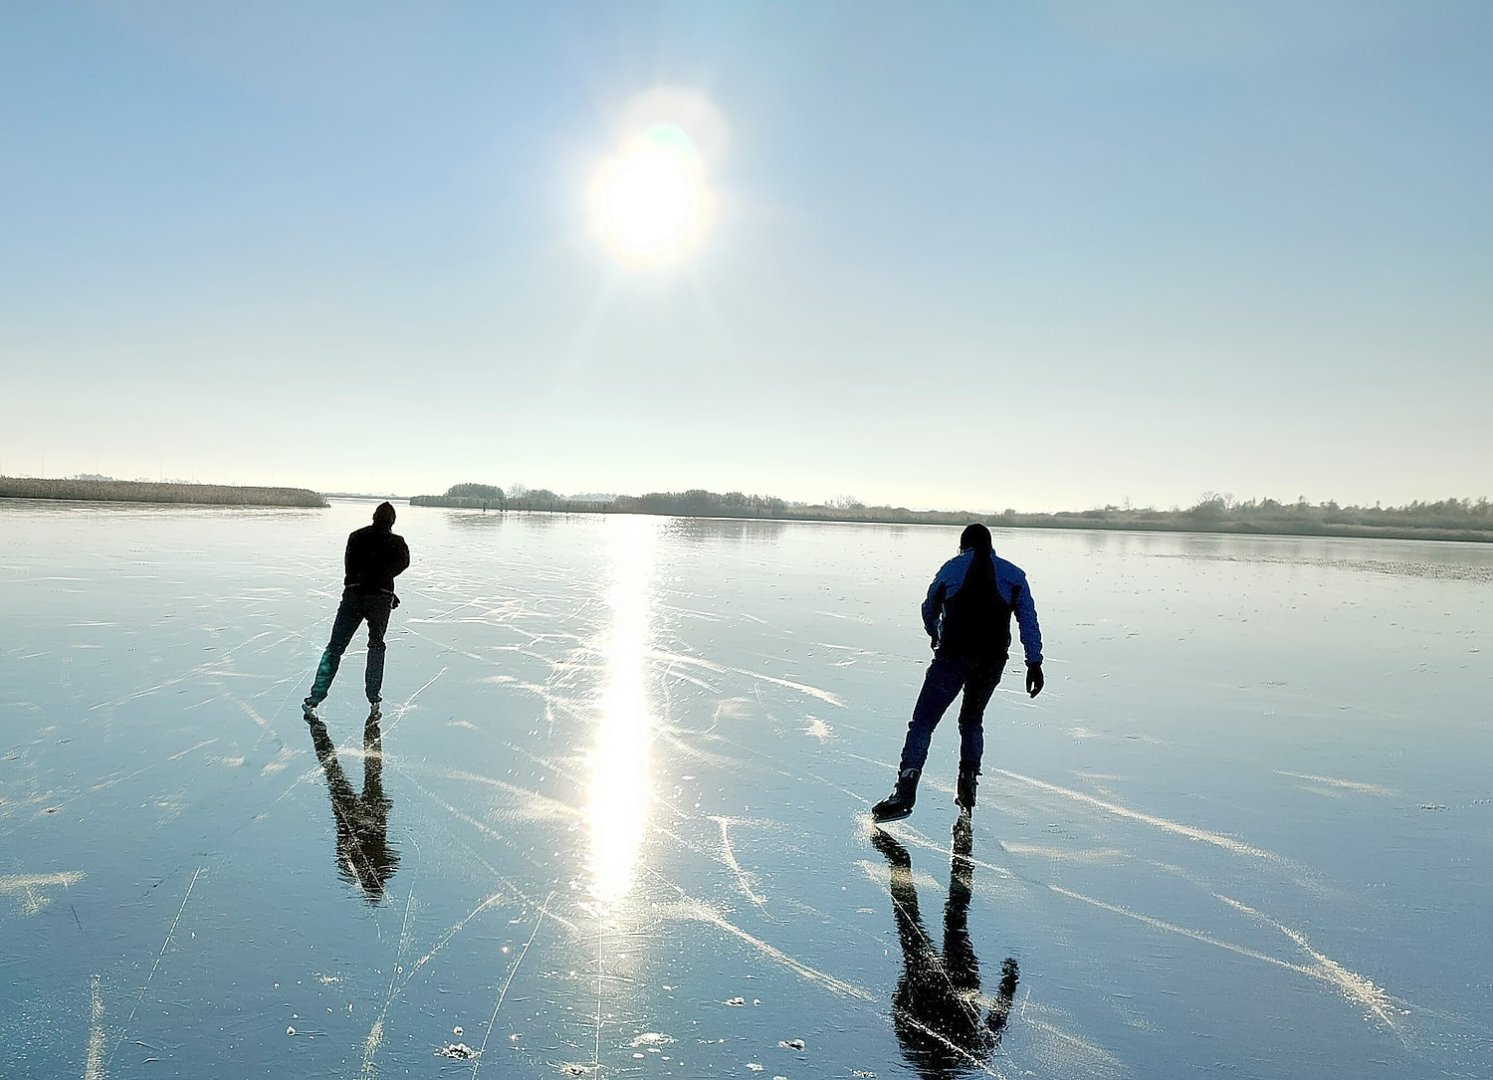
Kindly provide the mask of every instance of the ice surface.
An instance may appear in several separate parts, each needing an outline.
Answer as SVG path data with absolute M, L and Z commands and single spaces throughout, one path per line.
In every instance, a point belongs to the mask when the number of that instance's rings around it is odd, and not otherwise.
M 956 732 L 941 727 L 914 817 L 874 834 L 866 810 L 885 793 L 927 652 L 916 606 L 957 529 L 472 513 L 400 508 L 414 558 L 390 629 L 383 723 L 366 728 L 359 652 L 351 651 L 315 725 L 298 710 L 336 608 L 342 541 L 373 505 L 343 500 L 326 513 L 21 505 L 0 508 L 0 1077 L 409 1076 L 1006 1076 L 1485 1077 L 1493 1073 L 1490 901 L 1493 550 L 1421 543 L 1046 532 L 997 533 L 997 548 L 1029 571 L 1048 643 L 1048 691 L 1032 703 L 1009 677 L 988 711 L 986 768 L 971 836 L 952 835 Z

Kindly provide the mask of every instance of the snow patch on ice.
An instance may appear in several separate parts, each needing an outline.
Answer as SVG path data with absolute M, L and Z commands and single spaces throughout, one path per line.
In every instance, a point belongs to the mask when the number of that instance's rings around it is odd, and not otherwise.
M 665 918 L 669 916 L 707 923 L 721 929 L 753 947 L 763 954 L 806 980 L 817 984 L 840 996 L 870 1001 L 873 996 L 863 988 L 805 964 L 732 923 L 706 904 L 695 901 L 662 906 L 658 913 Z
M 1037 779 L 1001 769 L 991 769 L 991 773 L 1029 785 L 1047 793 L 1058 795 L 1119 817 L 1143 823 L 1173 834 L 1211 844 L 1234 853 L 1271 862 L 1282 862 L 1279 855 L 1224 835 L 1156 816 Z
M 39 890 L 49 887 L 69 888 L 82 880 L 86 875 L 81 870 L 57 873 L 39 874 L 14 874 L 0 877 L 0 893 L 18 896 L 23 914 L 36 915 L 51 902 L 51 897 L 41 894 Z
M 1277 930 L 1291 940 L 1315 961 L 1315 970 L 1320 978 L 1337 987 L 1348 1000 L 1366 1009 L 1383 1025 L 1398 1034 L 1400 1029 L 1391 1010 L 1392 1004 L 1388 994 L 1366 977 L 1352 971 L 1313 948 L 1302 933 L 1239 901 L 1222 894 L 1213 894 L 1223 903 Z
M 104 1009 L 100 989 L 100 977 L 96 974 L 91 977 L 90 1024 L 85 1063 L 84 1080 L 104 1080 L 104 1055 L 105 1037 L 103 1026 Z
M 1046 846 L 1015 842 L 1006 842 L 1001 845 L 1005 851 L 1012 855 L 1027 856 L 1055 861 L 1085 864 L 1107 864 L 1116 862 L 1126 857 L 1127 853 L 1118 848 L 1072 849 Z
M 826 743 L 834 739 L 835 735 L 830 725 L 822 719 L 815 717 L 809 717 L 805 731 L 808 735 Z
M 1276 770 L 1277 775 L 1303 780 L 1344 790 L 1384 797 L 1398 797 L 1400 793 L 1390 788 L 1375 784 L 1311 774 L 1307 774 L 1283 770 Z

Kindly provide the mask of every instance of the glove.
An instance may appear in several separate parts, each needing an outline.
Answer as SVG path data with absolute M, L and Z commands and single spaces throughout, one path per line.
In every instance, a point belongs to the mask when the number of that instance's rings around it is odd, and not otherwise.
M 930 636 L 930 649 L 936 652 L 938 648 L 939 642 L 937 636 Z
M 1032 699 L 1039 695 L 1044 687 L 1044 679 L 1041 664 L 1027 665 L 1025 684 L 1028 694 Z
M 400 600 L 397 594 L 392 594 L 392 599 L 391 610 L 396 609 L 400 606 Z

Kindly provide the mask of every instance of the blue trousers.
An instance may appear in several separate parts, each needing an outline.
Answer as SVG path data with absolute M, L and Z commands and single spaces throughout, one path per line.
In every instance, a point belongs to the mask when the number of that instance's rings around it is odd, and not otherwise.
M 936 655 L 930 664 L 910 721 L 898 771 L 910 768 L 922 770 L 927 760 L 933 732 L 954 699 L 962 690 L 963 696 L 958 721 L 961 740 L 960 766 L 978 771 L 984 750 L 983 713 L 1000 679 L 1005 663 L 1004 657 L 994 661 L 976 661 L 961 657 Z
M 369 702 L 380 701 L 386 650 L 384 639 L 392 608 L 393 597 L 386 594 L 364 594 L 353 588 L 345 590 L 337 611 L 330 639 L 322 656 L 309 697 L 315 705 L 324 701 L 339 668 L 341 659 L 360 624 L 366 620 L 368 632 L 367 664 L 365 674 L 365 690 Z

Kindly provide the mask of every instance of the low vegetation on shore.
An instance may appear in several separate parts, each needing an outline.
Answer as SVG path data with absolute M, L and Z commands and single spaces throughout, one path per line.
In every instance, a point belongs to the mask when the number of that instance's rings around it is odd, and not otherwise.
M 1019 513 L 1011 508 L 995 514 L 865 505 L 853 497 L 841 497 L 818 504 L 794 503 L 772 496 L 748 495 L 738 492 L 720 494 L 700 489 L 629 496 L 564 497 L 546 489 L 524 489 L 522 494 L 507 494 L 494 484 L 456 484 L 443 495 L 412 497 L 410 505 L 490 510 L 520 510 L 587 513 L 636 513 L 681 516 L 884 523 L 961 524 L 980 519 L 995 527 L 1207 532 L 1426 539 L 1493 542 L 1493 505 L 1486 499 L 1450 499 L 1391 507 L 1341 506 L 1335 503 L 1282 502 L 1269 498 L 1242 501 L 1209 491 L 1191 508 L 1154 509 L 1119 506 L 1050 513 Z
M 123 481 L 108 479 L 53 479 L 0 477 L 0 499 L 26 499 L 127 502 L 258 507 L 324 507 L 329 505 L 319 493 L 300 488 L 215 485 L 172 482 Z
M 518 500 L 508 500 L 502 488 L 492 485 L 473 483 L 462 483 L 451 486 L 443 495 L 423 495 L 411 497 L 408 503 L 413 506 L 421 506 L 489 510 L 528 509 L 517 505 Z

